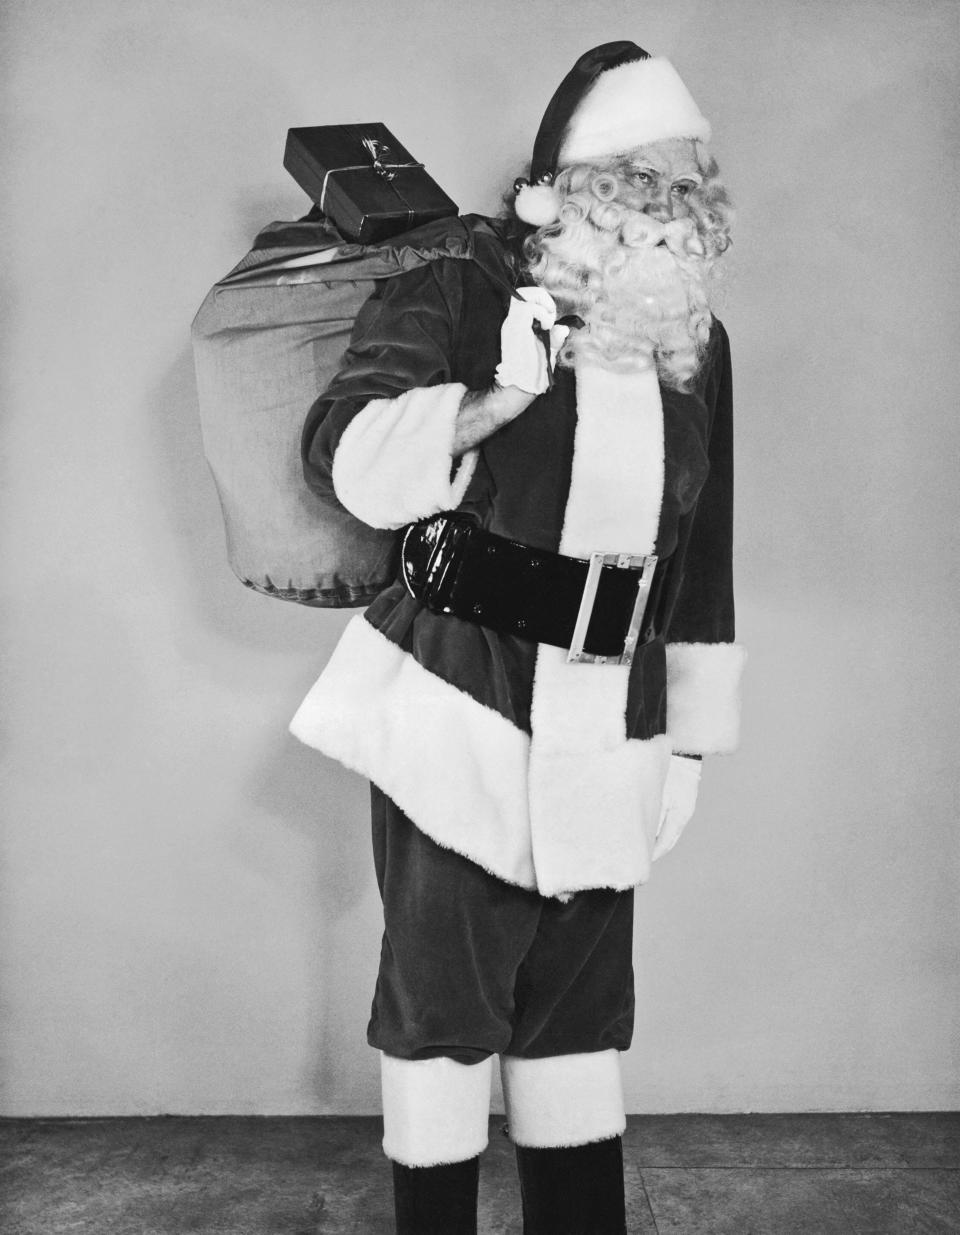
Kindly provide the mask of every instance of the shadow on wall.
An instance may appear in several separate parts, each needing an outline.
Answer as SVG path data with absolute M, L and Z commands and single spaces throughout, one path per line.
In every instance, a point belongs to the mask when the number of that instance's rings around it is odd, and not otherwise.
M 301 1058 L 304 1091 L 313 1094 L 333 1112 L 343 1109 L 343 1101 L 353 1106 L 376 1102 L 379 1073 L 375 1054 L 362 1048 L 380 954 L 381 928 L 376 899 L 368 815 L 368 784 L 290 737 L 278 739 L 249 775 L 249 794 L 259 820 L 268 819 L 304 838 L 311 858 L 310 880 L 314 937 L 307 940 L 305 980 L 310 1040 Z M 265 845 L 251 829 L 242 829 L 232 847 L 242 849 L 245 862 L 261 863 Z M 360 1097 L 344 1063 L 345 1052 L 356 1070 L 358 1053 L 362 1069 Z
M 173 601 L 175 636 L 185 660 L 201 661 L 206 672 L 235 686 L 248 675 L 252 687 L 272 682 L 274 696 L 287 678 L 291 685 L 291 714 L 331 652 L 352 611 L 328 611 L 271 599 L 244 587 L 228 566 L 222 516 L 215 486 L 203 455 L 192 356 L 185 348 L 151 396 L 148 407 L 156 455 L 159 500 L 168 523 L 179 567 L 180 593 Z M 286 792 L 291 792 L 289 817 L 300 820 L 302 807 L 309 805 L 315 818 L 330 776 L 326 775 L 334 766 L 284 733 L 289 716 L 284 716 L 278 731 L 285 735 L 275 758 L 293 765 L 255 778 L 271 787 L 264 800 L 274 811 Z
M 309 1037 L 300 1059 L 303 1092 L 314 1094 L 323 1105 L 357 1101 L 355 1094 L 344 1095 L 343 1055 L 345 1043 L 358 1040 L 367 1019 L 379 946 L 376 916 L 363 908 L 375 894 L 366 817 L 367 786 L 362 780 L 300 743 L 285 731 L 290 716 L 327 658 L 351 613 L 318 610 L 269 599 L 244 588 L 227 564 L 223 522 L 215 487 L 203 454 L 192 354 L 186 346 L 147 399 L 158 500 L 168 527 L 176 567 L 168 573 L 177 594 L 170 599 L 170 631 L 181 657 L 223 688 L 211 697 L 229 700 L 235 692 L 246 709 L 238 724 L 254 735 L 254 757 L 241 769 L 235 799 L 245 807 L 230 823 L 224 841 L 242 868 L 268 875 L 271 857 L 276 858 L 275 883 L 290 880 L 286 843 L 277 846 L 270 834 L 299 840 L 310 870 L 289 895 L 306 896 L 304 998 Z M 259 222 L 271 214 L 251 207 Z M 345 988 L 346 973 L 357 977 Z
M 365 781 L 343 770 L 300 742 L 287 736 L 278 739 L 262 762 L 251 770 L 248 782 L 250 800 L 262 816 L 273 817 L 311 842 L 316 839 L 319 857 L 316 887 L 324 912 L 333 920 L 351 912 L 373 881 L 368 821 L 368 788 Z M 262 860 L 262 848 L 251 835 L 249 852 L 243 856 L 253 865 Z M 242 851 L 247 842 L 239 836 L 236 847 Z
M 212 697 L 230 699 L 234 690 L 242 691 L 247 710 L 239 725 L 262 732 L 249 765 L 240 768 L 235 800 L 244 803 L 223 841 L 240 867 L 278 884 L 290 880 L 286 843 L 278 847 L 271 834 L 299 841 L 310 871 L 298 886 L 306 889 L 304 1000 L 310 1037 L 301 1059 L 304 1092 L 315 1094 L 321 1103 L 357 1102 L 355 1095 L 343 1096 L 343 1044 L 358 1040 L 367 1018 L 380 942 L 376 916 L 363 908 L 375 894 L 366 817 L 367 786 L 362 780 L 300 743 L 285 731 L 290 716 L 326 659 L 350 613 L 326 612 L 272 600 L 245 589 L 227 565 L 222 519 L 214 485 L 202 452 L 192 357 L 185 348 L 154 391 L 149 406 L 161 502 L 176 553 L 178 593 L 172 600 L 172 635 L 184 660 L 197 664 L 203 675 L 228 688 Z M 356 981 L 344 986 L 345 974 L 356 974 Z

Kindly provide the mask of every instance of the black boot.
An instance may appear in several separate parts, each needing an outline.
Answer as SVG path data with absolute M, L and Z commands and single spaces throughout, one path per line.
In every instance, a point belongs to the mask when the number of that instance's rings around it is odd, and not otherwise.
M 524 1235 L 626 1235 L 622 1140 L 617 1137 L 582 1146 L 567 1148 L 516 1148 L 522 1198 Z
M 393 1170 L 397 1235 L 477 1235 L 477 1206 L 479 1171 L 479 1156 L 466 1161 L 429 1167 L 406 1167 L 394 1161 Z

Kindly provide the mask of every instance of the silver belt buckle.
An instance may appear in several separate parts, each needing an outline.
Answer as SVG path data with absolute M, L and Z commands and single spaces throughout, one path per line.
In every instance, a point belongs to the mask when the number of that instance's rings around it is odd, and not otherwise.
M 567 663 L 582 663 L 631 665 L 657 562 L 657 556 L 595 552 L 590 555 L 588 569 L 577 617 L 567 658 Z M 592 614 L 603 566 L 612 566 L 623 569 L 639 569 L 641 573 L 638 580 L 637 593 L 622 652 L 618 655 L 605 656 L 586 653 L 583 649 Z

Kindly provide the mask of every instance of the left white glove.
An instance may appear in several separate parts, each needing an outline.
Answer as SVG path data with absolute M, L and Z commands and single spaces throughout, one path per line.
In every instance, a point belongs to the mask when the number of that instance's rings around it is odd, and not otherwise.
M 670 851 L 676 844 L 695 811 L 702 769 L 702 761 L 678 755 L 672 755 L 663 790 L 660 819 L 652 855 L 653 862 Z
M 521 287 L 510 301 L 508 312 L 501 329 L 501 360 L 495 374 L 496 381 L 501 387 L 514 386 L 530 394 L 537 395 L 547 390 L 555 357 L 568 332 L 568 327 L 556 325 L 556 304 L 548 292 L 538 287 Z M 534 322 L 550 335 L 550 357 L 534 331 Z

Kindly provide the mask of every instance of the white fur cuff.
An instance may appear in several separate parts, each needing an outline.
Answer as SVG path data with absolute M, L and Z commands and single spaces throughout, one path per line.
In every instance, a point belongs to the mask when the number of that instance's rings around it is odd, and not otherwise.
M 394 529 L 460 504 L 472 477 L 477 458 L 476 450 L 465 453 L 451 480 L 452 452 L 457 416 L 466 387 L 457 382 L 430 387 L 416 388 L 395 398 L 373 400 L 357 414 L 342 434 L 334 456 L 332 474 L 335 493 L 344 506 L 358 518 L 373 528 Z
M 500 1062 L 510 1139 L 516 1144 L 525 1147 L 569 1147 L 586 1144 L 621 1135 L 626 1127 L 618 1050 L 531 1059 L 504 1056 Z
M 469 1160 L 483 1152 L 487 1145 L 492 1073 L 492 1056 L 475 1065 L 465 1065 L 445 1057 L 412 1061 L 381 1054 L 381 1074 L 384 1126 L 383 1149 L 389 1159 L 410 1167 L 424 1167 Z
M 679 643 L 667 645 L 667 731 L 674 751 L 694 754 L 729 753 L 736 749 L 739 739 L 740 701 L 740 681 L 746 654 L 742 646 L 730 643 Z

